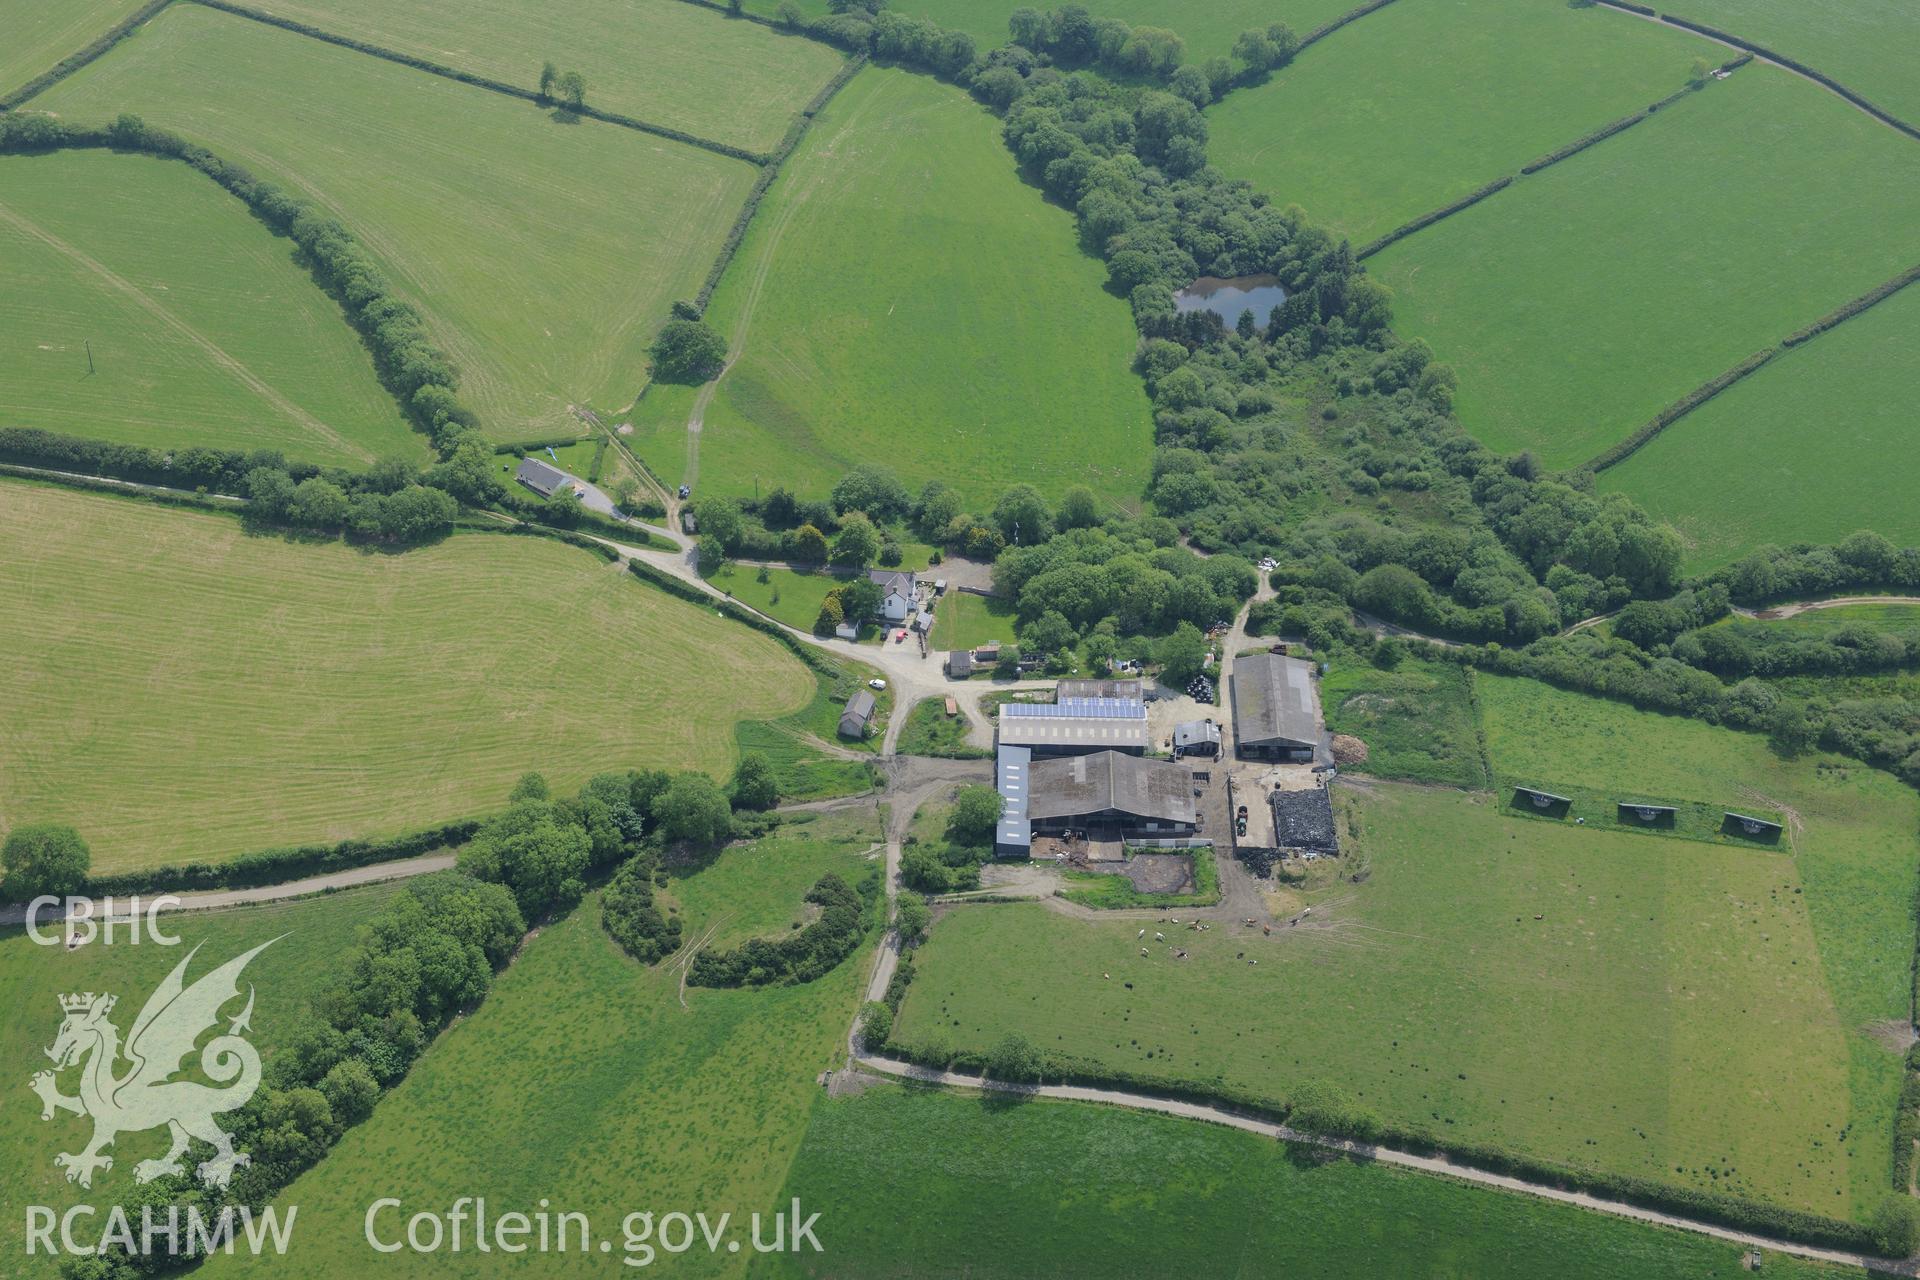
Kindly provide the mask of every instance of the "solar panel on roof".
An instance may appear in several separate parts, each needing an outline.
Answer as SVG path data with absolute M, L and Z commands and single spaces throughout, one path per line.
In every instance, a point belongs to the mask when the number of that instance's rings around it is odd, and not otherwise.
M 1145 719 L 1144 702 L 1127 699 L 1070 699 L 1055 704 L 1009 703 L 1002 707 L 1002 711 L 1008 718 L 1063 719 Z

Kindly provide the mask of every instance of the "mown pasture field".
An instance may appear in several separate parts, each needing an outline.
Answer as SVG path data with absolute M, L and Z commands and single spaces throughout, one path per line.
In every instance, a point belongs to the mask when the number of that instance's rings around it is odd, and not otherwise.
M 1258 87 L 1235 91 L 1208 111 L 1212 160 L 1225 174 L 1250 180 L 1279 204 L 1300 204 L 1315 222 L 1361 245 L 1683 87 L 1695 56 L 1726 53 L 1701 38 L 1604 8 L 1498 0 L 1422 0 L 1391 5 L 1342 30 Z
M 12 91 L 36 76 L 49 71 L 63 59 L 79 51 L 139 9 L 143 0 L 9 0 L 6 10 L 6 43 L 0 46 L 0 93 Z
M 0 421 L 17 425 L 159 447 L 271 448 L 299 460 L 362 468 L 384 453 L 425 461 L 427 447 L 380 384 L 368 353 L 338 307 L 292 259 L 292 242 L 276 238 L 234 198 L 183 163 L 144 156 L 75 151 L 0 158 Z
M 1153 1275 L 1312 1276 L 1327 1280 L 1369 1280 L 1382 1276 L 1524 1280 L 1550 1275 L 1562 1280 L 1732 1280 L 1745 1275 L 1738 1246 L 1369 1163 L 1314 1160 L 1253 1134 L 1166 1117 L 1082 1104 L 956 1095 L 889 1085 L 818 1104 L 781 1198 L 836 1207 L 827 1253 L 756 1260 L 754 1276 L 963 1275 L 979 1280 L 1056 1276 L 1129 1278 Z M 1763 1273 L 1804 1279 L 1860 1274 L 1768 1254 Z
M 1373 776 L 1475 788 L 1487 786 L 1487 776 L 1478 738 L 1478 724 L 1472 701 L 1471 674 L 1456 664 L 1407 660 L 1390 672 L 1356 659 L 1336 660 L 1319 687 L 1329 732 L 1357 737 L 1368 747 L 1368 758 L 1355 768 Z
M 543 61 L 585 75 L 588 105 L 750 150 L 771 151 L 795 115 L 838 69 L 843 58 L 829 46 L 683 3 L 622 0 L 561 0 L 532 9 L 506 0 L 424 0 L 399 7 L 375 0 L 267 0 L 257 7 L 272 14 L 497 81 L 536 90 Z
M 195 945 L 201 948 L 185 975 L 189 982 L 254 946 L 279 938 L 247 966 L 243 981 L 253 984 L 257 997 L 250 1040 L 269 1063 L 277 1046 L 293 1038 L 308 1015 L 310 997 L 337 971 L 337 960 L 354 943 L 356 926 L 377 912 L 395 890 L 391 883 L 298 900 L 208 912 L 173 913 L 161 917 L 161 929 L 181 939 L 180 945 L 128 944 L 122 930 L 111 944 L 91 944 L 75 950 L 37 944 L 19 927 L 0 932 L 0 1005 L 8 1010 L 0 1048 L 19 1075 L 17 1090 L 0 1112 L 0 1199 L 10 1206 L 45 1205 L 61 1210 L 103 1195 L 117 1197 L 131 1188 L 134 1163 L 165 1152 L 164 1130 L 123 1134 L 114 1147 L 115 1166 L 91 1192 L 70 1185 L 52 1159 L 57 1151 L 78 1151 L 90 1130 L 87 1120 L 63 1114 L 43 1123 L 37 1100 L 25 1089 L 26 1078 L 46 1062 L 40 1051 L 52 1044 L 62 1016 L 57 997 L 76 991 L 107 991 L 120 998 L 113 1020 L 126 1034 L 149 994 Z M 56 1269 L 43 1258 L 30 1274 L 53 1275 Z M 70 1091 L 71 1075 L 60 1081 Z
M 368 1264 L 361 1223 L 371 1200 L 383 1194 L 442 1213 L 458 1196 L 484 1193 L 493 1212 L 535 1211 L 540 1202 L 590 1215 L 597 1237 L 612 1239 L 615 1254 L 549 1253 L 538 1259 L 540 1275 L 606 1276 L 622 1254 L 621 1219 L 635 1211 L 732 1213 L 739 1239 L 747 1239 L 747 1214 L 771 1211 L 821 1091 L 815 1076 L 839 1064 L 871 954 L 869 945 L 814 984 L 755 990 L 685 990 L 671 959 L 650 970 L 627 958 L 601 929 L 598 894 L 530 940 L 478 1011 L 446 1032 L 366 1122 L 345 1136 L 324 1162 L 283 1192 L 281 1203 L 300 1206 L 298 1246 L 268 1264 L 276 1276 L 331 1278 Z M 677 874 L 666 893 L 679 904 L 691 941 L 716 925 L 715 946 L 783 932 L 801 915 L 800 894 L 827 870 L 855 883 L 870 866 L 863 851 L 880 835 L 870 816 L 858 823 L 837 819 L 724 853 L 700 870 Z M 470 1251 L 408 1258 L 408 1275 L 497 1275 L 496 1261 Z M 658 1256 L 675 1274 L 739 1276 L 752 1250 Z M 261 1265 L 238 1256 L 212 1262 L 209 1277 L 250 1274 Z
M 756 566 L 728 562 L 707 577 L 710 584 L 750 608 L 801 630 L 810 631 L 818 618 L 826 595 L 848 580 L 825 570 L 803 572 L 780 566 L 768 566 L 764 571 L 768 581 L 760 582 L 761 569 Z
M 1914 74 L 1914 59 L 1920 52 L 1920 11 L 1904 0 L 1688 0 L 1660 10 L 1710 25 L 1796 60 L 1841 83 L 1910 124 L 1920 123 L 1920 85 Z
M 633 447 L 667 482 L 696 481 L 697 494 L 750 495 L 779 485 L 822 496 L 849 468 L 866 462 L 890 466 L 915 490 L 937 476 L 984 508 L 1013 483 L 1028 482 L 1053 495 L 1078 482 L 1121 504 L 1137 504 L 1152 431 L 1147 403 L 1129 363 L 1136 341 L 1126 303 L 1104 291 L 1102 266 L 1078 247 L 1072 218 L 1021 184 L 991 115 L 960 91 L 922 76 L 876 67 L 861 72 L 825 109 L 766 196 L 712 303 L 707 318 L 742 351 L 736 364 L 708 390 L 655 384 L 635 409 Z M 696 410 L 704 418 L 694 460 L 686 426 Z
M 1848 1054 L 1792 860 L 1772 855 L 1506 819 L 1490 796 L 1375 783 L 1375 794 L 1343 805 L 1343 863 L 1302 900 L 1316 909 L 1312 923 L 1272 935 L 1222 922 L 1208 933 L 1175 932 L 1186 959 L 1157 944 L 1140 957 L 1136 921 L 1086 923 L 1029 903 L 957 909 L 935 925 L 895 1028 L 897 1038 L 984 1050 L 1013 1030 L 1053 1053 L 1135 1073 L 1219 1085 L 1279 1101 L 1310 1081 L 1336 1082 L 1388 1122 L 1454 1140 L 1496 1144 L 1552 1161 L 1730 1190 L 1844 1215 L 1858 1175 L 1877 1194 L 1884 1179 L 1899 1058 L 1885 1049 L 1895 1086 L 1868 1117 L 1849 1105 Z
M 1902 546 L 1920 542 L 1920 509 L 1910 500 L 1920 476 L 1913 436 L 1913 406 L 1920 398 L 1920 286 L 1911 286 L 1827 333 L 1787 353 L 1683 418 L 1619 465 L 1600 473 L 1600 489 L 1625 492 L 1657 517 L 1673 523 L 1689 541 L 1687 569 L 1712 569 L 1767 543 L 1838 542 L 1859 528 L 1871 528 Z
M 184 135 L 327 208 L 360 238 L 428 319 L 433 338 L 449 353 L 462 377 L 461 393 L 494 436 L 511 440 L 578 427 L 569 404 L 624 405 L 646 380 L 648 344 L 673 300 L 695 292 L 756 173 L 745 162 L 593 120 L 569 122 L 520 101 L 199 6 L 182 4 L 166 11 L 129 41 L 35 100 L 35 106 L 77 119 L 101 121 L 128 110 Z
M 1008 643 L 1014 641 L 1017 621 L 1014 608 L 1004 598 L 979 596 L 970 592 L 951 591 L 940 601 L 935 613 L 935 624 L 930 636 L 931 647 L 940 650 L 970 650 L 989 643 Z
M 1315 28 L 1356 6 L 1346 0 L 1223 0 L 1218 4 L 1195 7 L 1175 0 L 1111 0 L 1088 7 L 1095 17 L 1118 17 L 1133 26 L 1169 28 L 1184 39 L 1189 63 L 1228 53 L 1236 36 L 1243 30 L 1284 21 L 1302 38 Z M 908 15 L 931 18 L 947 29 L 962 31 L 974 36 L 982 52 L 1009 43 L 1008 18 L 1022 5 L 1015 0 L 901 0 L 889 7 Z M 827 0 L 798 0 L 800 10 L 813 17 L 829 12 Z M 777 12 L 778 0 L 749 0 L 748 9 L 771 16 Z M 1059 6 L 1034 5 L 1042 10 Z
M 1394 245 L 1368 264 L 1395 292 L 1396 326 L 1405 336 L 1424 338 L 1460 372 L 1458 411 L 1462 424 L 1495 450 L 1533 449 L 1548 466 L 1577 466 L 1618 441 L 1704 382 L 1899 273 L 1920 257 L 1920 147 L 1805 80 L 1755 63 L 1632 129 Z M 1850 395 L 1828 407 L 1830 417 L 1847 417 L 1868 400 Z M 1717 467 L 1697 484 L 1719 483 Z
M 468 534 L 398 556 L 249 535 L 232 519 L 10 481 L 0 516 L 0 674 L 12 700 L 0 749 L 0 811 L 8 822 L 67 821 L 92 843 L 96 871 L 214 860 L 263 847 L 391 833 L 498 807 L 520 773 L 539 769 L 561 791 L 602 770 L 633 767 L 699 768 L 723 777 L 733 766 L 732 723 L 784 714 L 807 702 L 810 673 L 776 643 L 656 590 L 586 553 L 544 540 Z

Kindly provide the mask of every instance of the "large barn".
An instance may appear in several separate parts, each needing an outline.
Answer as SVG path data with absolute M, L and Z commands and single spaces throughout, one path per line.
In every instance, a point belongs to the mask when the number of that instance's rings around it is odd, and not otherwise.
M 997 732 L 999 745 L 1029 748 L 1035 758 L 1113 751 L 1142 756 L 1148 748 L 1149 732 L 1145 703 L 1137 699 L 1095 697 L 1091 698 L 1066 698 L 1051 704 L 1011 702 L 1000 707 Z
M 1189 837 L 1198 831 L 1199 815 L 1190 769 L 1177 763 L 1143 759 L 1112 750 L 1085 755 L 1033 761 L 1026 770 L 1026 813 L 1034 835 L 1085 833 L 1093 840 L 1153 840 Z
M 1237 656 L 1231 671 L 1231 693 L 1237 754 L 1244 758 L 1307 762 L 1312 759 L 1320 736 L 1316 692 L 1313 686 L 1313 664 L 1307 660 L 1271 653 Z

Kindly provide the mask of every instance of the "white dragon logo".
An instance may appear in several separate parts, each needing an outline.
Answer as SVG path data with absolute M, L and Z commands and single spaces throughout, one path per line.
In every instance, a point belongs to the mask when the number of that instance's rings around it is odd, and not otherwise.
M 196 1167 L 200 1181 L 210 1187 L 226 1187 L 235 1168 L 251 1163 L 247 1153 L 234 1151 L 231 1138 L 213 1118 L 246 1104 L 262 1080 L 258 1052 L 239 1034 L 248 1029 L 255 998 L 250 984 L 246 1007 L 231 1020 L 227 1033 L 213 1037 L 200 1051 L 199 1066 L 207 1077 L 226 1087 L 215 1088 L 190 1080 L 173 1080 L 202 1033 L 219 1021 L 219 1008 L 238 995 L 238 977 L 249 961 L 277 938 L 244 953 L 186 987 L 182 978 L 198 947 L 188 953 L 146 1001 L 122 1049 L 118 1029 L 108 1019 L 117 997 L 89 992 L 59 997 L 64 1016 L 55 1044 L 44 1051 L 56 1066 L 36 1074 L 29 1083 L 42 1102 L 41 1119 L 50 1121 L 58 1110 L 91 1117 L 96 1128 L 83 1152 L 55 1156 L 68 1181 L 90 1188 L 95 1170 L 112 1170 L 112 1158 L 101 1153 L 121 1133 L 168 1126 L 172 1145 L 164 1158 L 143 1160 L 134 1168 L 137 1183 L 184 1172 L 180 1159 L 194 1138 L 213 1145 L 216 1154 Z M 83 1062 L 77 1098 L 60 1094 L 54 1074 Z M 133 1065 L 122 1075 L 115 1072 L 122 1054 Z

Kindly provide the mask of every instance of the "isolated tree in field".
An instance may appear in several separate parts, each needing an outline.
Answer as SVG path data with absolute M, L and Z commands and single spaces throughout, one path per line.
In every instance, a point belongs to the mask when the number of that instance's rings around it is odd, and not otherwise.
M 1025 1037 L 1017 1033 L 1009 1033 L 998 1041 L 989 1054 L 986 1066 L 988 1076 L 1004 1081 L 1025 1083 L 1040 1080 L 1044 1070 L 1044 1058 L 1038 1047 Z
M 779 796 L 777 780 L 772 767 L 766 756 L 759 752 L 745 752 L 741 760 L 732 783 L 732 803 L 735 808 L 762 811 L 773 808 L 778 802 Z
M 653 815 L 656 829 L 669 841 L 684 841 L 703 846 L 714 845 L 725 839 L 731 830 L 731 806 L 722 790 L 704 774 L 688 772 L 677 775 L 654 802 Z
M 716 376 L 723 366 L 726 353 L 726 339 L 702 320 L 672 319 L 662 329 L 651 349 L 656 380 L 690 384 L 704 382 Z
M 42 895 L 65 896 L 77 893 L 84 885 L 90 865 L 90 849 L 74 828 L 55 823 L 20 826 L 10 833 L 0 851 L 0 898 L 21 903 Z
M 870 520 L 861 512 L 851 512 L 843 519 L 841 530 L 834 540 L 831 555 L 832 563 L 838 566 L 856 569 L 864 569 L 873 564 L 878 555 L 881 544 L 880 536 Z
M 558 96 L 567 106 L 576 111 L 583 108 L 587 87 L 586 81 L 583 75 L 577 71 L 567 71 L 560 76 L 556 85 Z
M 1004 802 L 993 786 L 973 785 L 960 788 L 947 824 L 947 837 L 956 844 L 972 847 L 990 846 L 1003 812 Z
M 552 100 L 554 85 L 560 74 L 552 61 L 544 62 L 540 75 L 539 84 L 539 96 L 543 102 Z

